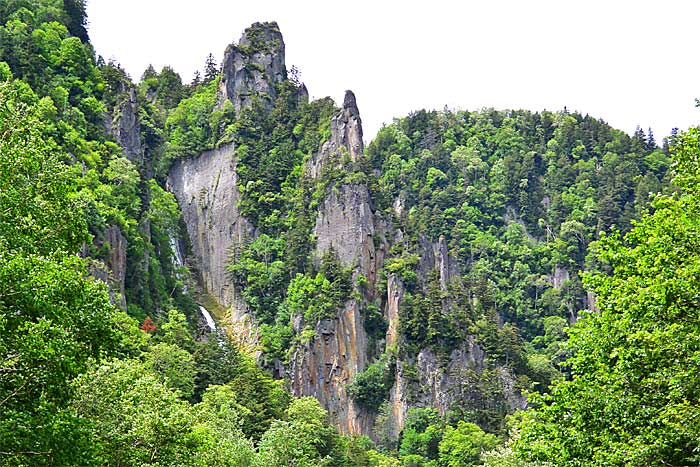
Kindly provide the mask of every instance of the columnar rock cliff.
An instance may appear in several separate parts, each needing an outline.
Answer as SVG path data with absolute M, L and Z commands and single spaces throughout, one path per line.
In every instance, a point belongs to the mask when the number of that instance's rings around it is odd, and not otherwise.
M 118 226 L 108 226 L 103 230 L 98 237 L 93 240 L 93 244 L 97 249 L 107 248 L 107 256 L 104 262 L 100 261 L 92 261 L 89 268 L 91 275 L 107 284 L 110 301 L 120 307 L 121 309 L 126 310 L 125 281 L 127 262 L 127 241 Z M 83 256 L 87 256 L 87 244 L 82 253 Z
M 287 71 L 285 65 L 285 45 L 279 29 L 275 22 L 270 23 L 256 23 L 250 28 L 245 31 L 238 44 L 232 44 L 227 47 L 222 64 L 222 76 L 219 89 L 219 101 L 221 106 L 227 100 L 231 102 L 237 112 L 243 108 L 251 105 L 253 98 L 257 97 L 270 107 L 276 95 L 275 86 L 287 78 Z
M 319 152 L 312 155 L 307 165 L 307 173 L 313 178 L 321 178 L 325 165 L 332 164 L 331 170 L 343 170 L 345 156 L 349 157 L 348 162 L 357 162 L 364 157 L 364 148 L 362 124 L 354 93 L 350 91 L 346 91 L 341 112 L 331 120 L 331 136 L 322 146 Z
M 358 372 L 363 370 L 367 363 L 367 342 L 358 303 L 354 300 L 347 303 L 344 309 L 340 310 L 336 319 L 323 319 L 316 325 L 313 339 L 296 351 L 292 359 L 290 372 L 292 393 L 296 396 L 315 396 L 328 411 L 331 418 L 339 429 L 345 433 L 371 433 L 373 417 L 360 409 L 348 396 L 347 387 Z
M 120 98 L 112 112 L 106 112 L 104 118 L 104 131 L 113 137 L 116 142 L 121 148 L 122 154 L 144 172 L 146 176 L 150 177 L 150 163 L 146 164 L 144 157 L 144 149 L 141 139 L 141 127 L 138 115 L 139 111 L 136 92 L 135 88 L 122 83 L 120 90 Z M 93 243 L 97 248 L 106 248 L 107 254 L 104 263 L 91 265 L 91 272 L 93 276 L 108 284 L 110 300 L 125 311 L 127 307 L 125 292 L 125 284 L 127 264 L 127 240 L 118 226 L 114 225 L 109 225 L 94 238 Z M 87 257 L 87 250 L 83 253 Z
M 238 213 L 237 204 L 240 199 L 233 145 L 225 145 L 217 149 L 207 151 L 194 157 L 177 160 L 169 172 L 168 187 L 175 195 L 182 211 L 196 265 L 205 289 L 209 293 L 221 304 L 227 307 L 238 305 L 235 292 L 226 270 L 231 254 L 248 239 L 254 237 L 254 229 L 246 219 Z
M 117 105 L 114 117 L 108 116 L 107 121 L 108 130 L 114 137 L 117 142 L 121 147 L 125 157 L 138 166 L 141 166 L 144 162 L 144 150 L 141 138 L 141 132 L 140 123 L 138 117 L 138 106 L 136 92 L 134 88 L 124 89 L 122 92 L 123 99 Z
M 367 362 L 368 346 L 358 300 L 352 299 L 338 313 L 337 319 L 323 319 L 316 325 L 314 338 L 295 353 L 290 369 L 293 393 L 298 396 L 315 395 L 328 410 L 336 424 L 344 433 L 370 433 L 372 426 L 372 417 L 360 409 L 348 396 L 347 387 L 357 373 L 365 369 Z M 316 259 L 320 258 L 325 252 L 332 251 L 344 266 L 354 268 L 356 275 L 361 274 L 373 284 L 376 279 L 377 259 L 374 242 L 375 228 L 375 218 L 367 185 L 342 184 L 331 188 L 319 207 L 314 233 L 316 240 Z M 342 157 L 349 154 L 350 162 L 358 162 L 363 156 L 362 126 L 354 94 L 347 90 L 342 110 L 332 119 L 330 137 L 307 163 L 307 174 L 313 178 L 320 178 L 324 170 L 344 170 Z
M 401 278 L 395 274 L 381 275 L 392 243 L 403 243 L 403 233 L 392 225 L 392 214 L 378 212 L 367 182 L 369 175 L 363 140 L 362 122 L 354 94 L 347 90 L 343 104 L 330 121 L 330 135 L 305 162 L 302 177 L 323 188 L 310 234 L 313 241 L 311 259 L 317 267 L 326 253 L 332 252 L 342 266 L 352 270 L 353 293 L 332 318 L 323 318 L 317 323 L 304 323 L 303 315 L 292 316 L 296 341 L 289 361 L 274 362 L 275 375 L 286 378 L 294 396 L 316 396 L 342 432 L 372 435 L 376 413 L 366 411 L 349 396 L 348 387 L 357 375 L 389 348 L 398 353 L 390 362 L 395 380 L 389 391 L 390 434 L 397 436 L 404 423 L 408 409 L 414 406 L 434 406 L 444 413 L 458 404 L 477 406 L 486 404 L 480 376 L 486 367 L 484 350 L 471 337 L 445 356 L 427 348 L 414 355 L 403 355 L 399 324 L 406 290 Z M 175 162 L 169 173 L 168 186 L 180 204 L 189 237 L 192 253 L 204 289 L 224 306 L 234 308 L 233 318 L 247 323 L 246 308 L 227 271 L 227 265 L 236 259 L 237 251 L 257 236 L 255 226 L 241 215 L 238 205 L 241 200 L 234 145 L 228 144 Z M 276 23 L 264 23 L 247 30 L 238 44 L 228 48 L 224 59 L 218 99 L 220 108 L 229 100 L 238 112 L 257 100 L 272 104 L 276 95 L 275 86 L 287 78 L 284 63 L 284 43 Z M 421 288 L 436 270 L 440 288 L 444 293 L 461 278 L 457 261 L 451 258 L 445 238 L 433 241 L 421 236 L 417 248 L 420 258 L 417 271 Z M 499 368 L 494 380 L 502 396 L 497 402 L 512 408 L 524 404 L 513 389 L 513 379 L 509 370 Z M 379 305 L 387 325 L 386 335 L 370 336 L 365 328 L 366 307 Z M 402 201 L 396 200 L 394 218 L 403 216 Z M 302 85 L 299 96 L 304 97 L 305 89 Z

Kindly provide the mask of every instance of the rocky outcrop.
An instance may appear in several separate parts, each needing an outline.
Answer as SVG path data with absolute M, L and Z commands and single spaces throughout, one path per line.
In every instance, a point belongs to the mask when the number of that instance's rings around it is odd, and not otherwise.
M 310 395 L 316 397 L 326 410 L 340 431 L 347 434 L 355 433 L 366 434 L 371 432 L 372 424 L 372 417 L 360 410 L 348 396 L 346 387 L 357 373 L 365 369 L 367 362 L 366 353 L 367 341 L 360 314 L 359 304 L 352 299 L 338 314 L 337 319 L 323 319 L 316 325 L 314 337 L 295 352 L 290 369 L 292 394 L 298 397 Z
M 358 266 L 359 272 L 373 282 L 376 277 L 375 248 L 373 237 L 375 233 L 374 216 L 371 208 L 369 191 L 365 185 L 343 185 L 338 188 L 334 188 L 320 205 L 315 228 L 317 257 L 321 257 L 326 251 L 333 250 L 340 261 L 346 266 Z
M 169 172 L 168 181 L 168 189 L 175 194 L 181 209 L 190 240 L 195 266 L 201 277 L 204 288 L 223 306 L 234 307 L 234 311 L 243 312 L 245 308 L 237 297 L 226 270 L 231 255 L 247 241 L 255 236 L 254 228 L 239 212 L 237 208 L 240 197 L 233 145 L 226 145 L 216 149 L 206 151 L 195 157 L 177 160 Z
M 144 178 L 148 180 L 152 175 L 151 164 L 145 162 L 145 149 L 142 141 L 139 114 L 139 106 L 135 87 L 126 81 L 121 81 L 119 87 L 119 96 L 114 107 L 104 114 L 104 129 L 107 134 L 112 136 L 121 149 L 124 156 L 139 168 Z M 126 311 L 125 283 L 127 260 L 126 255 L 127 241 L 118 226 L 109 226 L 96 237 L 93 243 L 99 249 L 106 249 L 103 264 L 92 262 L 91 269 L 94 276 L 108 284 L 110 301 Z M 145 237 L 150 242 L 150 227 L 147 220 L 138 227 L 143 230 L 146 226 Z M 146 249 L 141 259 L 147 266 L 148 260 Z M 143 197 L 144 205 L 148 205 L 148 192 Z
M 315 241 L 313 256 L 317 264 L 326 253 L 332 252 L 343 265 L 353 269 L 354 294 L 332 319 L 326 318 L 316 323 L 305 323 L 301 315 L 292 317 L 294 330 L 299 341 L 289 362 L 268 362 L 277 377 L 286 378 L 294 396 L 316 396 L 342 433 L 372 435 L 375 416 L 356 405 L 346 390 L 355 377 L 386 349 L 392 349 L 392 362 L 396 363 L 394 384 L 389 393 L 391 435 L 398 437 L 410 407 L 434 406 L 444 413 L 457 407 L 467 410 L 490 409 L 489 404 L 504 404 L 509 411 L 523 406 L 510 371 L 488 362 L 481 347 L 471 337 L 443 356 L 428 348 L 410 356 L 403 353 L 399 325 L 402 301 L 407 293 L 399 276 L 389 273 L 384 290 L 380 274 L 390 243 L 404 243 L 402 232 L 376 211 L 367 185 L 359 181 L 368 177 L 364 152 L 362 123 L 354 94 L 347 90 L 342 107 L 332 119 L 330 136 L 306 162 L 303 175 L 315 181 L 326 189 L 319 202 L 312 234 Z M 241 345 L 257 341 L 255 323 L 238 296 L 226 268 L 239 249 L 257 235 L 255 229 L 240 213 L 237 207 L 240 200 L 234 145 L 228 145 L 174 162 L 168 177 L 168 186 L 178 200 L 187 228 L 193 259 L 204 289 L 223 306 L 233 308 L 232 323 L 219 322 L 229 327 Z M 238 112 L 258 100 L 270 107 L 276 96 L 275 87 L 285 79 L 284 43 L 276 23 L 257 23 L 246 31 L 238 44 L 229 46 L 224 57 L 218 100 L 221 107 L 229 100 Z M 420 237 L 409 247 L 420 256 L 418 288 L 437 275 L 441 290 L 449 296 L 450 286 L 461 278 L 459 263 L 451 257 L 447 240 Z M 365 331 L 363 314 L 371 306 L 382 306 L 387 325 L 386 335 L 376 335 L 377 326 Z M 396 217 L 405 216 L 406 201 L 399 197 L 393 206 Z M 309 97 L 303 84 L 298 92 L 301 100 Z M 449 310 L 449 299 L 445 299 L 444 310 Z M 498 394 L 497 399 L 488 399 L 490 393 Z
M 364 370 L 368 357 L 368 344 L 358 300 L 351 300 L 339 311 L 336 319 L 324 319 L 317 323 L 313 339 L 296 351 L 290 370 L 293 393 L 298 396 L 311 395 L 316 396 L 343 433 L 371 434 L 373 417 L 357 407 L 347 393 L 347 387 L 357 373 Z M 372 208 L 369 190 L 365 185 L 340 182 L 330 187 L 319 206 L 314 233 L 316 240 L 315 256 L 317 260 L 331 250 L 344 266 L 353 267 L 356 287 L 359 273 L 365 277 L 370 289 L 358 290 L 368 296 L 372 295 L 377 276 L 377 266 L 383 259 L 383 249 L 375 246 L 375 238 L 379 238 L 378 244 L 385 244 L 384 236 L 377 231 L 378 221 Z M 342 108 L 331 122 L 331 136 L 308 162 L 305 171 L 306 177 L 321 178 L 324 168 L 331 164 L 339 170 L 347 172 L 346 163 L 360 161 L 363 157 L 362 127 L 354 95 L 348 91 Z M 295 322 L 295 332 L 301 332 L 304 322 Z
M 109 115 L 107 117 L 106 124 L 108 132 L 113 135 L 118 145 L 122 148 L 122 152 L 124 156 L 140 168 L 144 163 L 144 148 L 141 139 L 141 129 L 138 114 L 138 105 L 136 92 L 135 88 L 125 88 L 121 95 L 122 97 L 115 107 L 113 116 Z
M 388 431 L 390 436 L 397 438 L 404 425 L 409 407 L 434 407 L 442 414 L 455 409 L 467 412 L 477 412 L 481 410 L 497 410 L 503 413 L 509 413 L 526 407 L 526 399 L 516 386 L 515 379 L 511 371 L 504 367 L 487 365 L 485 352 L 472 338 L 468 338 L 462 345 L 451 353 L 446 363 L 430 349 L 422 349 L 415 359 L 397 362 L 396 382 L 390 391 L 390 403 L 392 418 Z
M 238 44 L 232 44 L 227 47 L 222 64 L 222 75 L 219 87 L 219 104 L 223 105 L 226 99 L 231 102 L 238 113 L 243 108 L 251 105 L 254 98 L 258 98 L 270 108 L 276 96 L 276 85 L 284 81 L 287 77 L 287 71 L 285 65 L 285 45 L 277 23 L 273 22 L 265 23 L 254 23 L 250 28 L 246 29 Z
M 104 238 L 105 242 L 109 244 L 110 248 L 106 264 L 111 274 L 111 277 L 120 295 L 120 299 L 117 301 L 122 309 L 126 309 L 125 288 L 125 282 L 127 262 L 127 241 L 118 226 L 110 226 L 105 231 Z
M 570 280 L 570 276 L 568 270 L 560 265 L 556 265 L 554 271 L 550 277 L 550 282 L 555 289 L 561 290 L 563 287 L 565 282 Z
M 324 167 L 329 164 L 334 164 L 334 169 L 344 170 L 344 162 L 359 162 L 364 156 L 364 149 L 362 124 L 354 93 L 348 89 L 345 94 L 344 101 L 341 111 L 331 120 L 331 136 L 322 146 L 319 152 L 313 155 L 307 162 L 306 173 L 313 178 L 318 178 L 322 176 Z
M 398 337 L 399 315 L 400 305 L 404 295 L 404 289 L 402 281 L 394 274 L 389 274 L 387 281 L 387 294 L 385 312 L 385 318 L 388 323 L 386 337 L 386 344 L 387 348 L 396 345 L 398 341 Z
M 340 261 L 346 266 L 356 266 L 360 274 L 365 276 L 370 284 L 374 284 L 377 270 L 375 215 L 373 211 L 369 189 L 365 185 L 351 184 L 341 184 L 331 188 L 320 205 L 314 232 L 316 239 L 316 257 L 320 258 L 326 251 L 333 250 Z M 347 171 L 349 163 L 357 163 L 365 157 L 362 136 L 362 125 L 355 97 L 352 91 L 346 91 L 343 107 L 331 121 L 331 136 L 309 160 L 306 167 L 306 175 L 315 178 L 321 178 L 324 168 L 332 164 L 335 170 Z
M 118 226 L 109 226 L 98 236 L 94 239 L 93 244 L 97 250 L 104 250 L 106 255 L 102 260 L 91 260 L 89 263 L 89 270 L 92 276 L 101 281 L 107 284 L 110 302 L 116 305 L 122 310 L 126 310 L 125 284 L 127 260 L 127 247 L 128 243 Z M 88 257 L 87 246 L 86 245 L 81 256 Z
M 424 237 L 420 237 L 420 258 L 418 271 L 422 280 L 427 283 L 429 273 L 434 270 L 438 270 L 441 290 L 446 291 L 449 284 L 461 278 L 458 262 L 450 256 L 448 246 L 445 237 L 441 236 L 437 242 L 431 242 Z

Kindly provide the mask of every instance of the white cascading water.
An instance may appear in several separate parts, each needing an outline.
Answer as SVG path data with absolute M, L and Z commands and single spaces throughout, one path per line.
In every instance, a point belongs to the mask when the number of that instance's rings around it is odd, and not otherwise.
M 179 243 L 175 237 L 171 236 L 169 238 L 171 248 L 173 252 L 175 265 L 178 267 L 182 267 L 184 264 L 184 260 L 181 250 L 180 252 L 180 247 Z
M 200 311 L 204 318 L 207 324 L 211 331 L 211 332 L 215 332 L 216 330 L 216 325 L 214 320 L 210 313 L 203 306 L 199 306 Z
M 174 256 L 174 262 L 176 267 L 184 267 L 184 257 L 181 251 L 180 247 L 180 243 L 172 235 L 169 239 L 171 248 Z M 213 318 L 207 309 L 200 305 L 199 309 L 207 324 L 211 332 L 216 332 L 216 324 Z M 187 288 L 184 288 L 185 293 Z
M 171 235 L 169 238 L 170 246 L 173 253 L 174 266 L 177 268 L 182 268 L 184 265 L 184 256 L 182 252 L 180 246 L 180 242 L 176 238 Z M 187 293 L 187 285 L 183 283 L 183 292 Z M 177 278 L 180 279 L 180 271 L 176 270 L 175 274 Z

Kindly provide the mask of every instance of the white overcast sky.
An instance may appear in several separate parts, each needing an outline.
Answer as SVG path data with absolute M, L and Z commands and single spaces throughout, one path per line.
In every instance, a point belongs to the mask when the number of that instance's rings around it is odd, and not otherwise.
M 277 21 L 285 39 L 287 68 L 297 65 L 312 97 L 330 96 L 340 103 L 346 88 L 355 91 L 368 143 L 382 124 L 422 108 L 476 110 L 486 106 L 501 109 L 560 110 L 565 107 L 602 119 L 631 134 L 637 125 L 653 129 L 658 142 L 674 127 L 685 128 L 700 124 L 700 110 L 694 107 L 694 97 L 700 97 L 700 61 L 696 52 L 700 43 L 700 2 L 689 0 L 640 1 L 614 0 L 534 0 L 428 1 L 360 0 L 322 1 L 260 0 L 88 0 L 89 33 L 98 54 L 118 61 L 136 81 L 150 62 L 158 69 L 170 64 L 188 83 L 211 51 L 220 63 L 226 45 L 238 41 L 244 28 L 256 21 Z

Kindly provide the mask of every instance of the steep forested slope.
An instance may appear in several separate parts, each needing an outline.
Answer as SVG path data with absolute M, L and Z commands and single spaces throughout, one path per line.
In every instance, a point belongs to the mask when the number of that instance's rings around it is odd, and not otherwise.
M 404 466 L 518 465 L 515 456 L 565 465 L 690 462 L 697 398 L 692 385 L 695 330 L 692 319 L 696 221 L 691 210 L 697 184 L 696 135 L 677 137 L 681 178 L 672 187 L 670 150 L 639 130 L 631 137 L 592 117 L 564 111 L 417 111 L 384 127 L 366 149 L 356 96 L 348 90 L 340 108 L 329 98 L 311 101 L 295 70 L 286 70 L 283 38 L 276 23 L 255 23 L 225 52 L 220 70 L 210 54 L 203 73 L 186 85 L 172 69 L 147 69 L 137 85 L 119 66 L 96 57 L 86 33 L 83 1 L 13 0 L 0 4 L 0 393 L 0 463 L 6 465 L 272 465 Z M 552 383 L 552 395 L 534 397 L 535 408 L 513 420 L 509 447 L 482 455 L 507 439 L 506 416 L 527 407 L 526 392 L 545 393 Z M 616 242 L 618 231 L 629 232 L 629 247 Z M 212 330 L 205 319 L 210 310 L 218 319 Z M 658 191 L 670 195 L 648 204 Z M 633 228 L 647 208 L 653 213 Z

